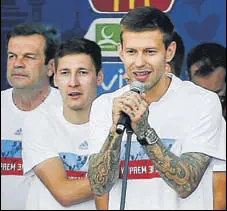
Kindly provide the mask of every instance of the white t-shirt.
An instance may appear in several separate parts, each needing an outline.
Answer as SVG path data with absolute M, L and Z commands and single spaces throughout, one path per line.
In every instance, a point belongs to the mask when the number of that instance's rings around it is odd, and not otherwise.
M 226 160 L 226 124 L 222 114 L 220 102 L 216 94 L 199 87 L 188 81 L 183 81 L 171 74 L 168 75 L 172 78 L 170 86 L 164 96 L 157 102 L 153 102 L 149 107 L 149 122 L 165 145 L 170 148 L 171 152 L 179 156 L 183 153 L 190 152 L 200 152 L 212 156 L 214 161 L 219 159 Z M 143 149 L 136 140 L 133 134 L 131 145 L 125 206 L 125 210 L 166 209 L 213 209 L 212 180 L 213 161 L 208 167 L 197 189 L 189 196 L 185 199 L 180 198 L 172 188 L 162 179 Z M 106 139 L 112 124 L 112 104 L 114 97 L 120 96 L 130 88 L 126 86 L 110 94 L 104 94 L 97 98 L 93 103 L 90 115 L 90 127 L 91 135 L 90 140 L 92 144 L 93 153 L 97 153 L 100 149 Z M 119 179 L 110 191 L 109 205 L 109 209 L 120 209 L 122 179 Z M 120 158 L 120 178 L 122 178 L 122 168 L 124 157 L 124 146 L 126 142 L 126 135 L 124 134 L 122 141 L 122 148 Z
M 79 179 L 87 176 L 89 152 L 90 146 L 88 140 L 89 132 L 87 123 L 79 125 L 72 124 L 65 120 L 62 109 L 59 113 L 49 112 L 48 114 L 45 112 L 37 112 L 35 113 L 24 121 L 23 146 L 23 150 L 22 154 L 24 165 L 24 171 L 31 183 L 26 206 L 28 210 L 32 209 L 39 210 L 45 209 L 60 210 L 66 209 L 75 210 L 95 210 L 95 204 L 93 199 L 67 207 L 62 206 L 53 196 L 47 188 L 34 173 L 33 168 L 37 165 L 44 161 L 54 157 L 60 157 L 64 165 L 69 180 L 70 179 Z M 30 118 L 39 123 L 34 127 L 29 124 Z
M 28 183 L 25 182 L 23 174 L 22 159 L 21 150 L 22 152 L 22 146 L 21 142 L 22 134 L 22 125 L 25 118 L 30 115 L 34 111 L 21 111 L 14 105 L 12 97 L 12 88 L 2 91 L 1 92 L 1 209 L 8 209 L 20 210 L 25 209 L 25 200 L 28 188 Z M 34 110 L 52 110 L 57 109 L 57 107 L 61 105 L 61 97 L 58 90 L 54 88 L 51 88 L 50 94 L 42 104 Z M 31 124 L 34 128 L 37 123 L 33 121 L 32 120 Z

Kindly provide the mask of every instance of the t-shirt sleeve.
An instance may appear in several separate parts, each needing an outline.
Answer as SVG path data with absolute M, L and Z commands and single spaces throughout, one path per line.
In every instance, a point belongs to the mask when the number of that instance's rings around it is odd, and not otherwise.
M 90 154 L 97 153 L 99 152 L 101 148 L 108 136 L 112 123 L 112 101 L 108 99 L 104 96 L 102 96 L 98 98 L 93 102 L 90 114 L 89 125 L 90 130 L 89 139 L 91 146 Z
M 24 174 L 25 174 L 31 170 L 37 165 L 46 160 L 50 158 L 58 156 L 58 153 L 56 149 L 56 145 L 54 142 L 56 135 L 52 129 L 52 123 L 49 118 L 48 120 L 48 115 L 38 111 L 33 111 L 24 121 L 23 127 L 22 144 L 22 152 L 23 166 Z
M 191 122 L 190 129 L 186 135 L 184 142 L 182 146 L 182 153 L 189 152 L 200 152 L 219 159 L 226 160 L 226 123 L 222 115 L 221 106 L 219 99 L 216 94 L 212 93 L 213 94 L 205 95 L 204 98 L 199 102 L 195 102 L 195 106 L 197 106 L 198 113 L 192 116 L 194 116 Z
M 225 172 L 226 170 L 226 161 L 222 160 L 215 159 L 213 163 L 213 170 L 214 172 L 217 171 Z

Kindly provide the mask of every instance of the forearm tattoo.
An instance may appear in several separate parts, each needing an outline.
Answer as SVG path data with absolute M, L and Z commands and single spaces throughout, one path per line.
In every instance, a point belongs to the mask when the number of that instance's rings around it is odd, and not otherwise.
M 88 176 L 90 183 L 92 192 L 97 195 L 100 196 L 110 191 L 110 190 L 116 181 L 119 177 L 119 161 L 120 157 L 121 143 L 122 135 L 118 135 L 117 133 L 110 133 L 99 153 L 91 155 L 89 162 L 88 175 Z
M 138 137 L 139 137 L 143 136 L 144 132 L 149 127 L 148 118 L 149 113 L 148 110 L 143 114 L 143 115 L 140 121 L 135 125 L 134 132 L 137 136 Z
M 205 154 L 196 152 L 190 153 L 184 153 L 179 157 L 169 151 L 165 145 L 159 140 L 156 144 L 144 146 L 144 148 L 147 154 L 165 182 L 171 187 L 178 193 L 180 197 L 185 198 L 191 194 L 195 190 L 199 183 L 206 169 L 210 162 L 211 158 Z

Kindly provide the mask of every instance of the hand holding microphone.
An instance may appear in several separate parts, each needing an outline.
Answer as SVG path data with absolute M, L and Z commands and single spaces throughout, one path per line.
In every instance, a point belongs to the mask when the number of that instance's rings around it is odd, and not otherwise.
M 141 95 L 144 91 L 144 85 L 143 83 L 138 81 L 134 81 L 133 83 L 132 81 L 130 88 L 130 92 L 125 93 L 123 96 L 117 99 L 121 106 L 119 107 L 121 108 L 120 117 L 118 120 L 116 127 L 116 131 L 118 134 L 122 134 L 124 132 L 125 128 L 130 126 L 131 124 L 131 119 L 135 120 L 135 121 L 140 119 L 142 114 L 144 113 L 147 108 L 147 104 L 146 103 L 142 98 L 142 97 L 134 93 L 137 93 Z

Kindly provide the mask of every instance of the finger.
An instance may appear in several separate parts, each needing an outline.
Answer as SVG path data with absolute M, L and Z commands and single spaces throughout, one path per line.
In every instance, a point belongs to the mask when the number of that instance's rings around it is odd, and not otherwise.
M 121 98 L 121 103 L 129 107 L 133 110 L 138 111 L 139 109 L 139 107 L 136 99 L 131 96 L 125 96 Z
M 146 109 L 148 108 L 148 104 L 146 102 L 142 97 L 138 95 L 139 96 L 135 96 L 129 95 L 131 96 L 125 96 L 121 98 L 121 102 L 126 105 L 130 107 L 132 107 L 130 108 L 134 111 L 137 111 L 144 108 Z

